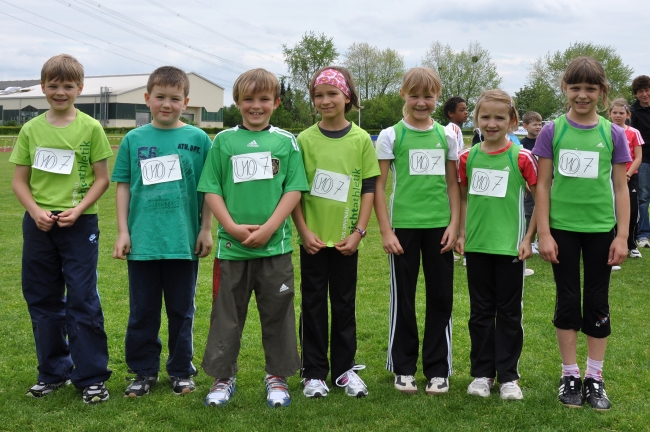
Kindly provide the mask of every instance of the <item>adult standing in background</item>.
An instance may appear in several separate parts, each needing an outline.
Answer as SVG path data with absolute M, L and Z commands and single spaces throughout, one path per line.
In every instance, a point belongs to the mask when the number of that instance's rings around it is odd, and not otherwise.
M 642 146 L 642 162 L 638 170 L 638 188 L 639 216 L 637 237 L 639 249 L 640 247 L 650 248 L 650 223 L 648 214 L 648 210 L 650 199 L 650 146 Z M 632 85 L 632 90 L 637 100 L 630 106 L 631 116 L 631 126 L 639 130 L 644 141 L 649 143 L 650 137 L 650 77 L 646 75 L 641 75 L 634 78 Z

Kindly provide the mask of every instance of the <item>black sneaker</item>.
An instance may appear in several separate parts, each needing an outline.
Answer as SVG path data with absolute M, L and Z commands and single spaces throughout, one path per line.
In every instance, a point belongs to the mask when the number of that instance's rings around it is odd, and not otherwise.
M 50 384 L 38 381 L 38 382 L 27 390 L 26 396 L 36 398 L 40 398 L 48 394 L 52 393 L 56 391 L 63 386 L 70 384 L 70 380 L 68 380 L 57 383 L 50 383 Z
M 175 395 L 180 395 L 187 394 L 193 392 L 196 388 L 195 384 L 192 378 L 184 378 L 171 376 L 169 377 L 172 387 L 172 389 Z
M 98 403 L 103 402 L 109 399 L 109 393 L 105 386 L 104 382 L 100 382 L 85 387 L 83 390 L 82 397 L 84 403 Z
M 147 376 L 137 375 L 127 387 L 124 393 L 126 397 L 140 397 L 149 393 L 150 389 L 158 380 L 158 376 Z
M 584 401 L 582 391 L 582 379 L 571 376 L 561 377 L 558 397 L 559 401 L 564 405 L 571 408 L 582 408 Z
M 595 411 L 607 411 L 611 408 L 611 404 L 606 394 L 604 382 L 602 381 L 598 381 L 592 378 L 586 378 L 584 384 L 584 398 Z

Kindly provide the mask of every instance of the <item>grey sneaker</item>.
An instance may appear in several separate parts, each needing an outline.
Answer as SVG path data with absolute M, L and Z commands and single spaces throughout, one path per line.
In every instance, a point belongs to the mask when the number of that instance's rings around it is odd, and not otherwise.
M 399 375 L 395 374 L 394 387 L 402 393 L 407 394 L 417 394 L 418 392 L 417 384 L 414 376 L 406 375 Z
M 523 394 L 518 384 L 518 381 L 513 381 L 500 384 L 500 393 L 501 399 L 506 400 L 519 400 L 523 399 Z
M 449 383 L 447 377 L 435 377 L 430 379 L 426 386 L 425 393 L 429 395 L 439 395 L 447 393 L 449 390 Z
M 638 248 L 650 248 L 650 243 L 648 239 L 649 238 L 639 238 L 637 244 Z
M 365 365 L 355 365 L 336 379 L 335 384 L 340 387 L 344 388 L 346 393 L 348 396 L 360 398 L 368 395 L 368 391 L 366 385 L 356 373 L 355 371 L 365 369 Z
M 188 377 L 186 378 L 171 376 L 169 377 L 172 387 L 173 393 L 176 395 L 180 395 L 187 394 L 193 392 L 196 388 L 195 384 L 192 378 Z
M 494 379 L 484 377 L 480 377 L 473 380 L 468 387 L 467 394 L 474 395 L 484 397 L 490 397 L 490 392 L 494 384 Z
M 100 382 L 84 387 L 82 395 L 83 402 L 87 404 L 94 403 L 98 403 L 103 402 L 109 399 L 109 393 L 105 386 L 104 382 Z
M 36 381 L 38 382 L 27 390 L 26 396 L 36 398 L 40 398 L 45 396 L 56 391 L 60 388 L 66 385 L 70 385 L 70 380 L 66 380 L 58 383 L 47 383 Z
M 329 389 L 326 384 L 323 380 L 315 379 L 303 379 L 304 387 L 303 394 L 308 398 L 319 398 L 328 396 Z
M 148 394 L 151 388 L 158 380 L 158 376 L 149 376 L 137 375 L 131 382 L 127 387 L 124 393 L 125 397 L 135 398 L 136 397 L 140 397 Z

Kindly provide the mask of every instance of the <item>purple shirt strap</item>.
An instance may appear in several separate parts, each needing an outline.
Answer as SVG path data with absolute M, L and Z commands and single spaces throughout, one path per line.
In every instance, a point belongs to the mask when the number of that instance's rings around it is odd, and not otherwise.
M 612 163 L 622 163 L 631 162 L 631 158 L 627 139 L 624 130 L 615 124 L 612 124 L 612 139 L 614 144 L 614 148 L 612 156 Z M 535 156 L 553 159 L 553 151 L 552 142 L 554 134 L 554 122 L 548 122 L 543 128 L 539 134 L 532 152 Z M 589 130 L 597 126 L 586 126 L 578 124 L 567 118 L 570 125 L 579 129 Z

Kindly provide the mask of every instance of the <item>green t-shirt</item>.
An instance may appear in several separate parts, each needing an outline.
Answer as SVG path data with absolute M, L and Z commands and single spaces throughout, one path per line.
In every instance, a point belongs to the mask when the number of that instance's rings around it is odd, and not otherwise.
M 554 177 L 550 195 L 550 224 L 552 228 L 576 232 L 609 232 L 616 223 L 614 207 L 614 193 L 611 179 L 613 144 L 611 128 L 611 122 L 600 116 L 596 127 L 589 129 L 581 129 L 571 126 L 564 115 L 556 119 L 553 141 L 554 169 Z M 579 209 L 580 217 L 576 217 L 576 209 Z
M 304 163 L 310 191 L 302 195 L 302 207 L 305 221 L 309 229 L 330 247 L 349 236 L 356 227 L 360 211 L 362 179 L 379 176 L 380 172 L 377 158 L 369 134 L 354 124 L 346 135 L 339 139 L 325 137 L 316 123 L 297 136 Z M 338 198 L 336 194 L 343 194 L 347 188 L 347 194 Z
M 445 172 L 447 155 L 449 148 L 446 137 L 444 127 L 435 122 L 432 129 L 424 131 L 409 128 L 401 121 L 394 126 L 395 136 L 393 151 L 394 158 L 390 166 L 393 173 L 393 193 L 390 200 L 390 206 L 391 226 L 395 228 L 431 228 L 448 227 L 451 217 Z
M 251 131 L 237 127 L 220 132 L 215 138 L 199 183 L 199 191 L 220 195 L 223 199 L 230 215 L 236 224 L 262 225 L 268 221 L 282 197 L 286 192 L 307 190 L 307 182 L 300 152 L 294 136 L 288 132 L 275 127 L 262 131 Z M 292 229 L 289 216 L 271 237 L 267 244 L 259 248 L 247 248 L 234 238 L 219 224 L 217 245 L 215 253 L 216 258 L 230 260 L 247 260 L 278 255 L 293 251 L 291 243 Z
M 173 129 L 159 129 L 149 124 L 130 131 L 123 139 L 119 149 L 112 175 L 112 181 L 124 183 L 129 183 L 130 195 L 128 224 L 132 247 L 126 259 L 133 260 L 185 259 L 195 260 L 194 248 L 201 225 L 201 212 L 204 194 L 197 192 L 198 181 L 211 145 L 208 135 L 200 129 L 189 125 Z M 156 167 L 160 176 L 167 176 L 180 168 L 181 178 L 177 180 L 150 184 L 144 184 L 141 165 L 154 158 L 164 158 L 156 160 Z M 145 179 L 151 178 L 151 170 L 146 171 L 151 161 L 145 165 Z M 178 161 L 174 160 L 174 155 L 178 155 Z M 166 156 L 173 156 L 166 160 Z
M 467 158 L 466 169 L 468 184 L 466 219 L 466 251 L 500 255 L 517 256 L 519 246 L 525 234 L 526 224 L 523 204 L 526 182 L 519 169 L 518 158 L 521 147 L 511 143 L 509 150 L 496 154 L 489 154 L 482 151 L 479 144 L 472 147 Z M 504 181 L 507 174 L 507 183 Z
M 76 207 L 86 194 L 94 182 L 95 175 L 91 164 L 111 157 L 113 154 L 103 129 L 99 122 L 78 110 L 76 118 L 66 127 L 55 127 L 46 120 L 46 112 L 26 123 L 21 129 L 19 136 L 9 161 L 13 164 L 31 166 L 29 185 L 33 198 L 40 208 L 51 211 L 62 211 Z M 99 208 L 96 201 L 83 214 L 96 214 Z M 59 171 L 55 172 L 34 168 L 35 160 L 37 166 Z M 71 165 L 71 171 L 66 173 L 69 169 Z

